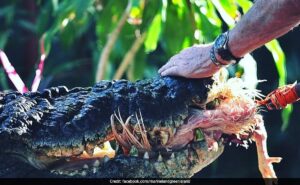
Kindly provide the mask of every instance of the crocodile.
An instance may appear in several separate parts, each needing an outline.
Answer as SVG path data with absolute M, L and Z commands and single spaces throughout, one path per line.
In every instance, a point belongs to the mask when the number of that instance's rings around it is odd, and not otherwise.
M 225 143 L 234 142 L 246 146 L 248 140 L 255 140 L 258 147 L 264 150 L 258 151 L 260 168 L 264 176 L 276 177 L 271 163 L 280 159 L 270 160 L 265 150 L 265 138 L 261 138 L 264 129 L 262 119 L 258 112 L 252 94 L 243 87 L 237 90 L 231 89 L 236 86 L 226 82 L 218 83 L 214 78 L 196 79 L 187 79 L 179 77 L 156 77 L 151 79 L 139 80 L 135 82 L 125 80 L 97 82 L 94 86 L 85 88 L 81 87 L 70 89 L 63 86 L 55 87 L 38 92 L 30 92 L 22 94 L 14 91 L 0 93 L 0 143 L 2 147 L 0 154 L 3 161 L 13 156 L 23 161 L 35 169 L 52 174 L 56 177 L 126 177 L 190 177 L 217 159 L 223 151 Z

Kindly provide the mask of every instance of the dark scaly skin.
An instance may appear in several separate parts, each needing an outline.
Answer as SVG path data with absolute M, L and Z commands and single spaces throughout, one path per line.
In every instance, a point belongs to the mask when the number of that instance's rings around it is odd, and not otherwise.
M 61 160 L 72 156 L 81 154 L 84 149 L 88 150 L 88 146 L 104 142 L 111 133 L 110 117 L 114 112 L 119 110 L 124 119 L 140 111 L 146 128 L 150 129 L 156 126 L 176 128 L 181 124 L 188 115 L 189 107 L 206 100 L 208 90 L 207 85 L 211 84 L 211 79 L 188 80 L 183 78 L 166 77 L 138 81 L 134 83 L 123 80 L 114 82 L 102 81 L 89 88 L 76 88 L 69 90 L 64 87 L 52 88 L 41 92 L 21 94 L 17 92 L 0 93 L 0 143 L 3 149 L 1 153 L 5 155 L 1 160 L 7 160 L 8 156 L 15 155 L 22 159 L 39 170 L 51 170 Z M 162 161 L 153 161 L 136 157 L 119 155 L 115 158 L 107 161 L 102 160 L 97 172 L 92 168 L 86 169 L 84 173 L 73 174 L 74 176 L 99 177 L 189 177 L 210 163 L 222 153 L 223 147 L 221 146 L 218 152 L 207 152 L 206 143 L 202 141 L 193 143 L 187 150 L 194 150 L 188 154 L 193 156 L 188 160 L 189 156 L 183 150 L 176 153 L 175 157 L 167 157 Z M 112 173 L 106 172 L 110 166 Z M 60 176 L 65 176 L 65 174 L 56 174 Z M 183 163 L 187 163 L 185 168 Z M 136 121 L 133 117 L 132 122 Z
M 225 147 L 220 143 L 218 152 L 207 151 L 206 143 L 203 141 L 193 145 L 198 148 L 198 152 L 202 154 L 201 160 L 201 164 L 189 164 L 185 154 L 182 152 L 177 153 L 175 159 L 170 158 L 164 161 L 156 161 L 144 159 L 139 157 L 135 157 L 120 155 L 100 165 L 95 172 L 94 168 L 84 169 L 86 170 L 80 169 L 78 174 L 71 174 L 66 175 L 64 174 L 52 173 L 46 169 L 37 169 L 16 157 L 5 155 L 0 155 L 0 178 L 71 178 L 69 177 L 76 178 L 176 178 L 188 178 L 192 176 L 197 172 L 198 172 L 218 158 L 222 153 Z M 168 164 L 170 164 L 177 164 L 174 166 Z M 188 164 L 184 166 L 181 164 Z

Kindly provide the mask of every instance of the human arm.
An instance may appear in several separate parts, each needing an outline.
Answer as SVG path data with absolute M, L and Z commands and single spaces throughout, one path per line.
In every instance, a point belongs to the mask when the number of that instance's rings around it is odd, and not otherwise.
M 257 0 L 253 6 L 229 33 L 229 40 L 228 45 L 232 54 L 237 57 L 241 57 L 266 43 L 271 40 L 279 37 L 298 25 L 300 20 L 300 1 L 296 0 Z M 158 72 L 163 76 L 170 75 L 187 77 L 188 78 L 202 78 L 211 76 L 221 68 L 217 66 L 211 61 L 209 52 L 213 44 L 209 44 L 207 45 L 199 45 L 193 46 L 182 51 L 178 54 L 172 57 L 167 64 L 160 68 Z M 223 60 L 220 56 L 216 56 L 219 61 L 226 64 L 228 62 Z

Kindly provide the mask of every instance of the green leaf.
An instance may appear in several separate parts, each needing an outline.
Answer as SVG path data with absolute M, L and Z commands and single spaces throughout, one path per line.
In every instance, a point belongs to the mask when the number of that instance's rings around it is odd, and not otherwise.
M 58 8 L 58 0 L 52 0 L 52 2 L 51 0 L 54 11 L 56 11 Z
M 29 21 L 25 20 L 20 20 L 16 22 L 18 23 L 16 24 L 19 24 L 19 26 L 28 31 L 33 32 L 31 33 L 36 33 L 37 29 L 35 24 Z
M 222 18 L 229 27 L 233 27 L 235 24 L 235 20 L 234 20 L 237 14 L 237 7 L 233 0 L 211 0 L 211 1 L 220 14 Z
M 183 49 L 183 46 L 187 46 L 187 42 L 186 37 L 188 37 L 189 43 L 195 42 L 194 33 L 195 31 L 192 24 L 191 23 L 191 19 L 190 17 L 191 15 L 188 7 L 184 0 L 184 6 L 182 7 L 172 4 L 168 5 L 167 9 L 167 13 L 166 22 L 164 22 L 160 42 L 168 57 L 169 57 L 177 53 Z M 182 12 L 177 10 L 182 8 Z M 183 27 L 184 24 L 184 29 Z
M 195 20 L 200 33 L 201 33 L 200 39 L 198 39 L 201 43 L 201 41 L 205 43 L 206 42 L 212 42 L 221 32 L 221 20 L 220 20 L 215 12 L 215 9 L 213 5 L 210 1 L 207 1 L 207 3 L 199 4 L 195 4 L 200 8 L 195 8 Z
M 0 49 L 2 49 L 3 50 L 6 45 L 7 42 L 10 34 L 10 31 L 6 31 L 4 32 L 0 32 Z
M 142 33 L 150 29 L 149 28 L 149 27 L 152 23 L 155 16 L 156 15 L 160 13 L 162 9 L 162 2 L 160 1 L 144 1 L 146 2 L 145 5 L 146 8 L 143 11 L 142 20 L 142 24 L 140 25 L 140 29 Z
M 286 65 L 285 57 L 284 53 L 281 48 L 278 41 L 276 40 L 272 40 L 272 41 L 266 44 L 267 49 L 270 51 L 274 59 L 275 63 L 279 76 L 279 86 L 283 86 L 285 85 L 287 80 L 285 79 L 287 78 Z M 283 120 L 282 128 L 281 128 L 283 131 L 288 127 L 289 123 L 290 116 L 292 112 L 292 105 L 288 105 L 282 112 L 282 122 Z
M 45 74 L 46 76 L 50 75 L 55 76 L 61 74 L 66 73 L 66 71 L 71 71 L 75 68 L 78 68 L 82 66 L 86 63 L 86 59 L 80 59 L 76 60 L 64 61 L 62 64 L 58 65 L 54 62 L 49 62 L 48 66 L 45 69 Z
M 50 52 L 51 48 L 51 44 L 53 43 L 51 43 L 53 38 L 53 34 L 51 32 L 47 32 L 43 35 L 41 36 L 44 37 L 44 43 L 45 55 L 48 56 Z
M 283 124 L 282 122 L 281 131 L 285 131 L 288 127 L 291 114 L 293 110 L 293 105 L 289 104 L 286 108 L 282 110 L 282 115 L 281 113 Z
M 222 26 L 222 23 L 220 19 L 216 13 L 216 10 L 213 4 L 211 3 L 213 2 L 208 1 L 205 7 L 207 12 L 205 14 L 204 11 L 200 11 L 205 15 L 206 15 L 207 18 L 210 23 L 215 26 L 220 27 Z
M 273 40 L 271 41 L 265 45 L 267 48 L 271 53 L 275 62 L 276 67 L 279 75 L 279 86 L 282 86 L 286 84 L 286 68 L 285 57 L 284 53 L 281 48 L 278 41 L 277 40 Z
M 143 12 L 145 5 L 145 0 L 130 0 L 132 5 L 129 16 L 128 22 L 134 25 L 138 25 L 141 24 L 142 21 L 141 19 L 142 19 Z M 139 21 L 135 23 L 130 21 L 131 19 L 135 19 Z M 139 22 L 140 20 L 141 22 Z
M 0 17 L 4 17 L 5 19 L 5 23 L 9 24 L 13 22 L 15 17 L 15 9 L 16 11 L 15 5 L 8 5 L 10 6 L 5 6 L 0 8 Z
M 148 52 L 154 51 L 156 49 L 159 38 L 161 31 L 162 22 L 161 18 L 161 14 L 157 14 L 153 20 L 152 24 L 151 24 L 147 33 L 147 35 L 144 43 L 145 47 L 145 51 Z
M 220 3 L 223 8 L 229 16 L 233 19 L 236 17 L 237 13 L 238 10 L 234 0 L 219 0 Z
M 141 48 L 137 54 L 136 53 L 135 59 L 131 66 L 133 71 L 132 72 L 132 78 L 131 80 L 133 81 L 143 78 L 144 72 L 147 67 L 146 65 L 149 65 L 149 63 L 146 63 L 146 53 L 144 52 L 144 48 Z
M 7 80 L 6 73 L 2 67 L 0 70 L 0 84 L 2 88 L 1 91 L 6 90 L 10 89 L 9 88 L 9 84 L 8 86 Z
M 244 14 L 252 7 L 253 3 L 249 0 L 236 0 L 236 1 L 241 8 L 242 8 Z
M 108 34 L 115 28 L 121 16 L 127 5 L 127 2 L 125 1 L 121 1 L 111 0 L 109 1 L 108 1 L 103 10 L 97 16 L 96 21 L 96 33 L 98 41 L 100 46 L 104 46 L 108 38 Z

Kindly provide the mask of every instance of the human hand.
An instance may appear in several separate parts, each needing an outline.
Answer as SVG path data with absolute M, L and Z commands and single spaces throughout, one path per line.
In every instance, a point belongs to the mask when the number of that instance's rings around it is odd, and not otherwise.
M 280 87 L 279 88 L 274 90 L 266 96 L 263 100 L 257 101 L 258 105 L 264 105 L 266 106 L 268 110 L 278 109 L 282 109 L 286 107 L 289 104 L 291 104 L 297 101 L 299 101 L 300 97 L 298 95 L 296 91 L 296 83 L 292 84 L 291 84 Z
M 203 78 L 212 76 L 215 73 L 220 69 L 220 67 L 215 65 L 211 60 L 210 57 L 210 50 L 212 46 L 212 44 L 208 44 L 210 45 L 197 45 L 187 48 L 183 50 L 178 54 L 177 54 L 170 58 L 170 59 L 165 65 L 160 68 L 158 72 L 162 76 L 180 76 L 188 78 Z

